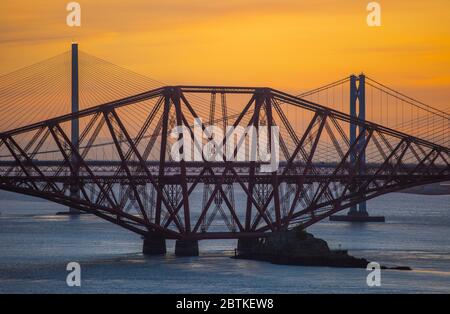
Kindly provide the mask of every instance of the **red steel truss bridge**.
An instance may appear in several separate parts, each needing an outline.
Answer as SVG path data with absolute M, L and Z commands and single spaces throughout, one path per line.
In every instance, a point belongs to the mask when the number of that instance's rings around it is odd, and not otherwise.
M 0 189 L 41 198 L 92 214 L 143 236 L 149 253 L 165 252 L 165 239 L 176 239 L 180 254 L 198 254 L 197 241 L 205 239 L 235 239 L 264 237 L 271 233 L 297 227 L 304 229 L 336 213 L 381 195 L 417 186 L 450 180 L 449 114 L 393 90 L 363 75 L 350 77 L 298 96 L 267 87 L 165 86 L 83 53 L 74 56 L 72 51 L 72 68 L 68 53 L 4 76 L 0 80 L 0 105 L 2 125 L 12 125 L 0 132 Z M 203 129 L 212 124 L 226 130 L 226 126 L 269 128 L 276 125 L 280 131 L 279 150 L 280 161 L 278 170 L 270 173 L 260 172 L 260 161 L 173 161 L 170 152 L 172 145 L 183 137 L 172 138 L 170 133 L 174 126 L 185 126 L 194 137 L 193 121 L 201 118 Z M 378 115 L 389 97 L 396 97 L 386 109 L 386 115 L 396 101 L 397 116 L 385 119 L 387 126 L 368 118 L 372 107 Z M 70 108 L 70 103 L 82 109 L 60 115 L 61 107 Z M 370 96 L 369 87 L 382 96 Z M 331 96 L 333 89 L 343 89 L 344 93 L 336 92 Z M 320 94 L 329 93 L 321 102 Z M 407 121 L 400 121 L 409 112 Z M 49 79 L 42 78 L 53 72 Z

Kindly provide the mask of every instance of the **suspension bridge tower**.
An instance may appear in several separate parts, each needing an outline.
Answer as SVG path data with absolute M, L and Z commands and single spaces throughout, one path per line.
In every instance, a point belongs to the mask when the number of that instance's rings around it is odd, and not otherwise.
M 365 84 L 366 78 L 364 74 L 360 74 L 359 76 L 351 75 L 350 78 L 350 115 L 353 119 L 366 120 L 366 91 Z M 335 215 L 330 217 L 330 220 L 335 221 L 364 222 L 385 222 L 385 216 L 370 216 L 367 210 L 367 205 L 365 200 L 357 205 L 351 207 L 347 215 Z M 356 123 L 350 123 L 350 128 L 349 132 L 350 136 L 350 145 L 356 145 L 360 147 L 366 146 L 366 136 L 357 136 L 366 130 L 361 126 L 358 127 Z M 366 169 L 366 156 L 364 151 L 361 157 L 359 172 L 361 175 L 365 173 Z M 352 164 L 356 162 L 356 156 L 352 153 L 350 156 L 350 160 Z M 361 138 L 360 142 L 356 144 L 357 138 Z

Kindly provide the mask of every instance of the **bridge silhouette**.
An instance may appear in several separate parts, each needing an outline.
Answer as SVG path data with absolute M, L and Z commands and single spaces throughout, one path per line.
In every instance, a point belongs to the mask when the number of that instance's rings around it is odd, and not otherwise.
M 417 186 L 450 180 L 449 114 L 415 100 L 363 75 L 350 77 L 297 96 L 267 87 L 195 86 L 159 86 L 147 89 L 147 79 L 85 54 L 86 68 L 96 69 L 92 83 L 90 96 L 78 97 L 79 75 L 55 75 L 46 81 L 41 74 L 66 70 L 69 64 L 66 55 L 6 75 L 0 81 L 2 119 L 12 126 L 0 132 L 0 189 L 41 198 L 92 214 L 141 235 L 144 239 L 144 252 L 148 254 L 166 253 L 165 239 L 175 239 L 177 255 L 198 255 L 198 240 L 257 238 L 296 227 L 304 229 L 345 209 L 355 210 L 356 206 L 381 195 Z M 227 126 L 269 128 L 276 126 L 280 131 L 280 162 L 278 170 L 270 173 L 260 172 L 262 161 L 236 161 L 232 159 L 221 161 L 173 161 L 170 152 L 172 145 L 186 134 L 173 138 L 169 132 L 176 126 L 184 126 L 193 140 L 194 134 L 193 122 L 200 118 L 202 131 L 212 124 L 226 130 Z M 422 114 L 412 112 L 408 120 L 391 127 L 367 120 L 368 96 L 366 87 L 379 91 L 382 96 L 390 97 Z M 72 112 L 33 121 L 27 116 L 46 115 L 43 105 L 56 103 L 55 107 L 76 105 Z M 325 93 L 328 102 L 337 103 L 336 95 L 330 96 L 333 89 L 343 89 L 346 83 L 350 85 L 347 99 L 342 96 L 341 103 L 350 109 L 348 113 L 330 104 L 320 104 L 320 95 Z M 51 89 L 63 90 L 68 87 L 66 103 L 57 100 Z M 90 98 L 95 105 L 78 110 L 78 100 Z M 36 111 L 32 108 L 19 114 L 14 110 L 32 102 L 38 104 Z M 72 77 L 72 84 L 59 83 L 61 77 Z M 130 86 L 139 86 L 143 91 L 130 94 Z M 113 99 L 103 102 L 103 91 Z M 118 98 L 118 91 L 124 91 L 128 96 Z M 99 78 L 107 81 L 107 86 L 99 84 Z M 406 113 L 397 107 L 403 120 Z M 110 81 L 119 82 L 113 88 Z M 30 90 L 29 94 L 17 91 Z M 85 72 L 80 71 L 80 81 Z

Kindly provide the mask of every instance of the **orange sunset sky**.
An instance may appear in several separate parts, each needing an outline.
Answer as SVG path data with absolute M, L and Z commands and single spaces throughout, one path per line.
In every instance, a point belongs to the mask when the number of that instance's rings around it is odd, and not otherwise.
M 355 73 L 363 72 L 378 80 L 437 107 L 448 108 L 450 101 L 450 0 L 401 0 L 379 1 L 382 8 L 382 27 L 368 27 L 366 23 L 368 0 L 362 0 L 174 0 L 79 0 L 82 10 L 82 26 L 76 29 L 66 26 L 66 6 L 69 1 L 53 0 L 1 0 L 0 5 L 0 73 L 3 74 L 68 50 L 72 40 L 78 41 L 82 50 L 168 84 L 220 84 L 269 86 L 291 92 L 304 91 Z

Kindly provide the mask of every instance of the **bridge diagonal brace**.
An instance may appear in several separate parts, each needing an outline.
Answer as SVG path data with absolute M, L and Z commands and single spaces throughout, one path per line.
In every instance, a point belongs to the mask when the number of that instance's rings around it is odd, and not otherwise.
M 373 182 L 374 182 L 379 174 L 391 167 L 391 166 L 390 162 L 393 157 L 397 155 L 397 153 L 405 143 L 405 139 L 402 139 L 397 145 L 385 159 L 383 163 L 380 167 L 371 178 L 366 181 L 360 188 L 359 190 L 363 191 Z M 374 142 L 376 138 L 373 135 L 373 137 Z
M 136 147 L 133 143 L 130 136 L 126 130 L 123 124 L 118 116 L 114 110 L 112 110 L 111 113 L 113 116 L 128 142 L 128 143 L 133 150 L 135 155 L 138 159 L 142 167 L 145 171 L 148 178 L 153 185 L 158 194 L 161 194 L 161 199 L 164 204 L 169 212 L 170 213 L 174 212 L 172 206 L 163 195 L 163 193 L 153 176 L 146 166 L 145 163 Z M 120 145 L 117 140 L 117 137 L 111 123 L 107 117 L 105 117 L 109 126 L 111 134 L 115 140 L 115 144 L 117 148 L 122 154 L 121 158 L 123 157 L 123 153 L 121 149 Z M 180 232 L 183 232 L 183 227 L 177 223 L 176 219 L 175 221 L 177 226 Z M 129 173 L 130 179 L 134 181 L 129 169 L 128 169 L 127 173 Z M 144 208 L 145 217 L 148 219 Z M 135 193 L 137 193 L 135 186 L 134 188 Z M 125 169 L 129 168 L 125 164 Z M 106 111 L 104 115 L 107 115 Z
M 95 174 L 93 172 L 84 160 L 84 159 L 75 148 L 71 142 L 68 137 L 59 125 L 56 125 L 55 127 L 61 135 L 66 144 L 68 145 L 72 153 L 77 160 L 81 165 L 87 171 L 89 175 L 92 179 L 95 185 L 99 188 L 101 192 L 105 192 L 102 185 L 100 183 L 96 178 Z M 112 208 L 116 208 L 117 204 L 108 196 L 107 197 L 108 202 Z M 61 150 L 62 146 L 61 144 L 60 144 L 55 132 L 51 130 L 52 133 L 55 139 L 59 144 L 58 145 Z M 65 159 L 67 164 L 67 162 L 68 162 L 70 166 L 71 164 L 68 160 L 68 155 L 64 154 Z
M 135 146 L 138 146 L 144 137 L 144 136 L 151 124 L 156 115 L 157 112 L 161 106 L 164 97 L 160 97 L 156 104 L 149 114 L 137 136 L 135 140 Z M 143 159 L 147 160 L 149 154 L 156 140 L 156 136 L 152 136 L 143 154 Z M 120 208 L 124 207 L 127 199 L 126 196 L 133 191 L 129 185 L 120 201 Z M 135 169 L 131 171 L 133 175 L 137 175 L 143 171 L 141 164 L 140 164 L 135 167 Z M 133 151 L 132 148 L 129 148 L 125 156 L 128 161 L 131 156 Z M 116 172 L 116 174 L 119 174 L 122 168 L 121 166 Z M 160 126 L 161 118 L 158 123 Z M 156 132 L 160 129 L 157 127 Z
M 16 153 L 10 145 L 8 144 L 7 139 L 3 138 L 2 140 L 5 145 L 11 153 L 13 156 L 13 157 L 27 177 L 30 177 L 30 175 L 28 171 L 22 161 L 17 155 Z M 39 189 L 35 183 L 33 182 L 31 182 L 31 186 L 32 185 L 34 189 L 39 190 Z M 29 183 L 26 184 L 29 185 Z
M 431 175 L 433 172 L 432 173 L 432 168 L 434 168 L 436 172 L 438 169 L 435 163 L 439 156 L 439 151 L 437 150 L 435 150 L 435 155 L 429 163 L 427 167 L 426 168 L 426 172 Z
M 280 201 L 279 188 L 280 182 L 278 179 L 277 171 L 273 171 L 271 176 L 272 176 L 271 180 L 272 186 L 271 199 L 273 196 L 275 211 L 275 220 L 277 228 L 281 230 L 281 212 Z M 268 121 L 267 125 L 269 138 L 268 140 L 270 149 L 269 150 L 271 155 L 276 148 L 271 146 L 273 143 L 271 127 L 274 125 L 274 120 L 272 114 L 272 106 L 273 102 L 270 93 L 266 93 L 265 97 L 264 108 L 265 109 Z M 266 208 L 269 207 L 267 203 Z
M 250 123 L 257 129 L 259 125 L 259 117 L 260 111 L 262 104 L 262 95 L 258 94 L 255 99 L 255 109 L 253 113 L 252 119 Z M 251 197 L 247 197 L 246 208 L 246 217 L 245 222 L 246 230 L 250 229 L 252 210 L 252 202 L 250 198 Z M 251 161 L 250 164 L 249 177 L 254 179 L 255 175 L 255 161 Z M 248 185 L 248 189 L 250 194 L 252 196 L 255 183 L 254 180 L 250 179 Z M 256 149 L 255 147 L 251 147 L 250 150 Z M 250 152 L 251 155 L 254 152 Z
M 424 158 L 420 159 L 418 159 L 419 163 L 414 169 L 409 172 L 408 175 L 412 175 L 420 170 L 425 163 L 433 154 L 438 152 L 435 150 L 437 149 L 432 149 Z M 437 160 L 436 159 L 438 155 L 439 154 L 436 154 L 436 155 L 433 160 Z
M 447 168 L 444 167 L 439 173 L 439 175 L 443 175 L 445 172 L 450 173 L 450 164 L 448 160 L 447 162 L 447 158 L 444 155 L 442 151 L 439 151 L 439 155 L 444 162 L 446 163 L 447 167 Z M 448 153 L 447 154 L 448 157 L 450 154 Z
M 161 224 L 161 215 L 163 202 L 168 211 L 170 207 L 171 209 L 171 205 L 168 206 L 169 202 L 165 201 L 164 202 L 165 198 L 163 193 L 164 187 L 163 179 L 165 174 L 166 160 L 166 148 L 167 144 L 168 128 L 170 109 L 171 106 L 170 93 L 166 88 L 164 91 L 164 102 L 163 111 L 161 116 L 162 126 L 160 149 L 158 181 L 155 186 L 158 190 L 156 204 L 155 223 L 159 225 Z M 178 227 L 180 231 L 185 229 Z
M 202 210 L 202 211 L 197 222 L 194 227 L 192 231 L 193 233 L 197 233 L 199 228 L 200 228 L 202 222 L 205 218 L 209 209 L 211 206 L 212 202 L 213 202 L 215 197 L 219 190 L 218 188 L 218 184 L 217 184 L 212 192 L 210 197 L 209 199 Z
M 352 174 L 352 178 L 360 166 L 360 162 L 363 154 L 360 152 L 364 151 L 369 143 L 373 133 L 373 129 L 369 130 L 369 135 L 365 142 L 365 144 L 360 148 L 361 139 L 366 136 L 365 135 L 366 130 L 362 131 L 355 140 L 350 147 L 338 166 L 335 169 L 330 177 L 323 186 L 323 188 L 317 190 L 310 207 L 313 207 L 317 205 L 322 196 L 325 191 L 325 187 L 328 187 L 330 183 L 335 180 L 335 177 L 341 168 L 344 167 L 350 155 L 354 154 L 354 156 L 358 156 L 353 167 Z M 341 195 L 344 196 L 346 191 L 351 183 L 350 179 L 344 190 Z M 306 213 L 310 211 L 307 207 L 303 212 Z M 358 151 L 358 147 L 359 149 L 359 154 Z
M 378 134 L 384 143 L 388 148 L 391 151 L 393 151 L 393 148 L 391 144 L 386 138 L 386 136 L 382 133 L 384 132 L 378 132 Z M 402 167 L 404 171 L 406 169 L 404 165 L 400 162 L 398 165 L 398 167 Z M 404 157 L 399 158 L 399 156 L 395 155 L 396 159 L 402 161 L 400 160 Z M 395 170 L 393 169 L 393 171 L 397 171 Z M 398 169 L 397 167 L 396 169 Z M 408 147 L 409 149 L 409 146 Z
M 116 147 L 118 154 L 121 159 L 123 167 L 129 179 L 129 183 L 132 188 L 134 194 L 140 210 L 143 217 L 146 223 L 150 226 L 150 221 L 145 210 L 144 206 L 139 193 L 137 190 L 137 186 L 135 181 L 131 174 L 130 170 L 127 164 L 126 165 L 126 160 L 122 149 L 118 140 L 113 126 L 110 120 L 107 112 L 104 112 L 104 119 L 105 119 L 110 132 Z M 117 118 L 113 109 L 111 112 L 116 120 Z M 130 145 L 132 144 L 129 140 L 128 144 Z
M 182 94 L 181 90 L 177 89 L 174 95 L 172 95 L 172 101 L 174 105 L 176 114 L 176 122 L 178 126 L 182 126 L 183 115 L 181 109 L 181 104 L 180 99 Z M 192 231 L 191 230 L 190 213 L 189 200 L 186 196 L 182 198 L 184 212 L 185 228 L 185 233 L 188 234 Z M 187 195 L 188 191 L 186 175 L 186 162 L 183 158 L 180 162 L 181 182 L 181 186 L 183 195 Z M 179 140 L 183 140 L 183 134 L 179 134 Z
M 226 160 L 225 163 L 225 168 L 223 173 L 227 173 L 227 169 L 231 170 L 235 178 L 238 182 L 247 195 L 247 196 L 255 206 L 260 214 L 269 226 L 273 230 L 273 226 L 264 213 L 264 212 L 257 203 L 245 185 L 240 179 L 239 176 L 233 168 L 230 161 Z M 236 127 L 240 122 L 244 116 L 248 111 L 250 107 L 256 100 L 256 96 L 254 93 L 251 98 L 246 105 L 243 110 L 234 123 L 232 127 Z M 181 99 L 193 116 L 198 119 L 198 117 L 189 102 L 186 98 L 182 92 L 181 94 Z M 226 142 L 225 143 L 226 139 L 232 134 L 227 133 L 224 139 L 223 145 L 225 146 Z M 255 117 L 253 114 L 251 121 L 249 121 L 249 125 L 252 124 Z M 236 147 L 234 154 L 236 154 Z
M 229 167 L 233 174 L 235 179 L 239 184 L 248 197 L 259 213 L 259 214 L 266 223 L 269 229 L 273 231 L 275 230 L 275 229 L 272 223 L 267 216 L 264 209 L 260 207 L 258 203 L 245 185 L 245 183 L 243 182 L 234 168 L 228 166 L 228 167 L 226 165 L 226 169 Z
M 81 143 L 85 138 L 86 137 L 100 115 L 99 113 L 96 113 L 90 120 L 88 124 L 82 133 L 79 139 L 79 143 Z M 100 131 L 101 126 L 99 123 L 100 127 L 98 126 L 94 132 L 94 134 L 89 141 L 80 157 L 82 158 L 74 157 L 83 160 L 89 151 L 94 140 L 98 135 L 99 130 Z M 58 176 L 62 173 L 65 168 L 65 166 L 63 163 L 56 171 L 54 175 L 54 176 Z M 71 154 L 76 154 L 72 144 L 71 150 L 73 153 Z M 47 191 L 48 185 L 43 189 Z M 66 140 L 65 138 L 66 143 L 70 143 Z
M 374 130 L 370 128 L 369 133 L 363 146 L 360 148 L 357 159 L 353 168 L 351 169 L 349 179 L 349 183 L 345 185 L 344 189 L 341 194 L 341 196 L 339 199 L 339 204 L 341 204 L 345 197 L 345 193 L 350 189 L 350 185 L 351 185 L 361 166 L 360 165 L 362 161 L 363 156 L 369 143 L 373 136 Z M 318 200 L 316 198 L 315 204 L 316 205 Z M 365 133 L 365 130 L 362 132 L 360 133 Z
M 325 112 L 322 116 L 320 113 L 316 112 L 315 116 L 314 116 L 303 135 L 290 159 L 287 164 L 281 176 L 280 181 L 285 177 L 288 171 L 295 159 L 297 155 L 303 147 L 304 143 L 310 134 L 318 118 L 321 117 L 320 124 L 311 149 L 309 154 L 307 157 L 305 166 L 303 172 L 303 177 L 308 172 L 311 167 L 313 158 L 320 138 L 326 122 L 327 116 Z M 292 212 L 295 208 L 296 202 L 294 202 L 291 207 L 288 217 L 292 215 Z M 256 220 L 254 224 L 252 229 L 256 230 L 260 220 Z M 266 207 L 270 202 L 270 196 L 266 203 Z M 296 194 L 295 200 L 299 195 Z M 278 183 L 277 188 L 280 187 Z
M 301 139 L 297 142 L 296 147 L 283 171 L 279 180 L 281 181 L 284 180 L 287 174 L 299 152 L 303 149 L 303 145 L 310 134 L 320 115 L 317 111 L 314 116 L 310 122 Z M 300 194 L 300 192 L 297 188 L 297 192 L 291 207 L 288 217 L 292 214 L 293 208 L 295 208 L 296 203 Z M 256 220 L 254 224 L 252 229 L 255 229 L 259 223 L 259 220 Z M 270 196 L 265 206 L 267 206 L 270 202 L 271 196 Z M 303 173 L 305 174 L 307 166 Z M 278 188 L 278 184 L 276 188 Z
M 204 167 L 195 180 L 191 185 L 185 197 L 189 197 L 195 189 L 200 182 L 203 177 L 204 173 L 207 171 L 208 167 Z M 177 207 L 170 215 L 165 224 L 166 229 L 174 219 L 176 218 L 184 203 L 180 202 Z
M 205 217 L 217 193 L 220 193 L 228 208 L 231 214 L 238 225 L 241 232 L 245 231 L 245 229 L 242 225 L 231 203 L 223 190 L 222 186 L 223 182 L 221 178 L 225 176 L 226 172 L 222 173 L 222 176 L 218 178 L 210 167 L 206 167 L 213 178 L 215 182 L 215 186 L 200 216 L 193 230 L 193 234 L 197 232 L 200 226 L 202 221 Z
M 162 103 L 163 97 L 160 97 L 154 107 L 148 115 L 145 121 L 143 126 L 139 132 L 135 140 L 135 146 L 140 143 L 154 118 Z M 151 148 L 156 138 L 152 138 L 149 143 L 144 153 L 144 159 L 146 160 Z M 124 204 L 126 201 L 126 196 L 131 192 L 131 187 L 128 187 L 126 192 L 122 198 L 119 203 L 120 208 L 123 208 Z M 97 137 L 98 133 L 105 122 L 105 119 L 102 119 L 95 132 L 93 136 Z M 125 155 L 125 159 L 129 160 L 133 149 L 129 148 Z M 106 190 L 108 193 L 112 191 L 112 183 L 106 185 Z M 123 169 L 122 165 L 116 170 L 115 175 L 118 175 Z M 133 173 L 137 174 L 142 165 L 138 165 Z M 105 194 L 100 194 L 97 201 L 101 202 Z M 111 193 L 114 198 L 114 193 Z
M 48 127 L 52 136 L 60 151 L 63 157 L 66 164 L 69 168 L 72 175 L 72 180 L 77 179 L 78 175 L 73 166 L 72 160 L 71 159 L 67 154 L 64 147 L 62 145 L 54 129 L 55 128 L 57 129 L 60 134 L 65 134 L 64 133 L 61 128 L 57 125 L 49 125 Z M 80 189 L 85 199 L 88 200 L 89 198 L 88 194 L 83 186 L 82 185 Z
M 17 149 L 20 153 L 22 157 L 26 159 L 27 164 L 31 165 L 32 168 L 38 173 L 39 177 L 49 185 L 51 186 L 54 192 L 59 193 L 60 191 L 56 185 L 47 179 L 41 170 L 35 164 L 31 158 L 27 155 L 26 150 L 25 152 L 11 136 L 9 139 L 11 142 Z

